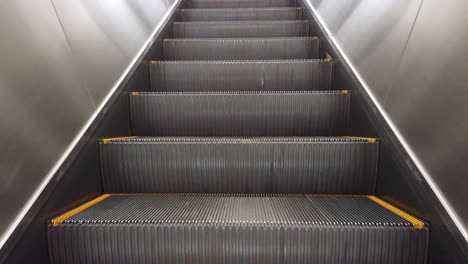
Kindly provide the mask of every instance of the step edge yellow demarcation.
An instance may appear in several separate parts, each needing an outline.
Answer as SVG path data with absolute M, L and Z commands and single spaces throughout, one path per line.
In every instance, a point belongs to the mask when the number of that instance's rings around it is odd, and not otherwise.
M 348 90 L 341 90 L 341 93 L 344 94 L 348 94 L 351 92 Z
M 135 136 L 130 136 L 126 137 L 118 137 L 108 138 L 104 138 L 100 139 L 103 144 L 107 144 L 114 140 L 130 139 L 135 138 L 137 137 Z
M 395 214 L 401 217 L 409 222 L 417 229 L 422 229 L 425 227 L 425 223 L 422 221 L 418 219 L 390 204 L 373 195 L 369 195 L 368 198 L 383 207 Z
M 111 194 L 103 194 L 94 199 L 89 201 L 84 204 L 61 215 L 51 220 L 52 225 L 54 226 L 58 226 L 65 220 L 75 215 L 104 200 L 111 196 Z
M 370 143 L 376 143 L 378 142 L 378 138 L 365 137 L 349 136 L 344 136 L 345 138 L 356 139 L 361 139 L 366 140 Z

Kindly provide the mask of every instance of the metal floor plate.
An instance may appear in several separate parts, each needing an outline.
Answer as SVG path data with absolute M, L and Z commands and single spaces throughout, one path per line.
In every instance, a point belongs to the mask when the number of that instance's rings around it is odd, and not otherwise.
M 293 7 L 293 8 L 226 8 L 200 9 L 181 9 L 181 21 L 187 22 L 194 21 L 245 21 L 268 20 L 302 20 L 302 8 Z

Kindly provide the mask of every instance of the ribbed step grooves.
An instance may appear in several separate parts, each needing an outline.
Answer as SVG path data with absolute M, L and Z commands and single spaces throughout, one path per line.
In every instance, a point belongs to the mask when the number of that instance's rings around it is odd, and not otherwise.
M 99 197 L 97 204 L 91 203 L 51 222 L 48 227 L 49 243 L 52 252 L 51 259 L 53 263 L 258 263 L 392 263 L 404 264 L 425 263 L 428 229 L 421 223 L 396 214 L 402 211 L 391 211 L 365 196 L 320 196 L 292 195 L 160 194 L 156 195 L 117 195 Z
M 182 60 L 273 60 L 296 59 L 314 59 L 319 57 L 319 39 L 316 37 L 308 38 L 283 38 L 239 39 L 165 39 L 163 45 L 164 55 L 164 59 L 169 61 Z
M 292 7 L 296 6 L 296 0 L 256 0 L 254 1 L 250 0 L 187 0 L 187 8 L 252 8 L 275 7 Z
M 336 92 L 243 92 L 191 93 L 141 93 L 130 96 L 131 115 L 134 135 L 141 136 L 326 136 L 343 135 L 346 131 L 349 114 L 350 93 Z
M 314 193 L 366 194 L 373 193 L 376 178 L 378 154 L 378 143 L 370 143 L 365 139 L 333 138 L 162 138 L 141 138 L 101 141 L 100 152 L 103 184 L 105 193 L 179 193 L 183 192 L 200 193 Z
M 243 9 L 235 8 L 218 9 L 182 9 L 180 14 L 181 16 L 181 20 L 186 22 L 191 21 L 246 21 L 269 20 L 300 20 L 303 18 L 302 13 L 302 8 L 241 8 Z
M 150 67 L 150 78 L 152 91 L 166 91 L 171 92 L 182 91 L 298 91 L 321 90 L 331 90 L 331 85 L 333 62 L 324 60 L 289 60 L 273 61 L 175 61 L 171 62 L 165 61 L 151 62 Z
M 174 38 L 232 38 L 261 37 L 305 37 L 309 36 L 309 21 L 305 20 L 298 20 L 288 21 L 227 21 L 205 22 L 173 22 L 173 34 Z

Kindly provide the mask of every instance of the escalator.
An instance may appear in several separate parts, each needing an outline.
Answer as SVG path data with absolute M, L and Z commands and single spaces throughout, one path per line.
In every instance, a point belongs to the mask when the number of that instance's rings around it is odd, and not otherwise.
M 49 252 L 51 263 L 425 263 L 427 259 L 429 232 L 428 224 L 375 195 L 379 158 L 379 139 L 348 135 L 353 92 L 349 90 L 333 90 L 335 60 L 320 50 L 320 39 L 312 29 L 313 23 L 306 19 L 305 12 L 295 0 L 187 0 L 171 27 L 171 37 L 162 40 L 163 60 L 149 62 L 150 92 L 135 91 L 128 95 L 133 134 L 125 137 L 110 137 L 99 139 L 99 156 L 104 194 L 50 220 L 48 227 Z

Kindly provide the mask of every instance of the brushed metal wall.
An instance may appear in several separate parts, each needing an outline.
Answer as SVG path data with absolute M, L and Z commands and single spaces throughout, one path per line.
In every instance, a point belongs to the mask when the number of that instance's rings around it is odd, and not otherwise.
M 395 132 L 437 196 L 467 240 L 466 227 L 468 220 L 468 208 L 465 202 L 468 198 L 467 185 L 467 160 L 468 110 L 466 106 L 468 101 L 468 54 L 465 50 L 468 46 L 468 16 L 468 1 L 451 0 L 442 2 L 435 0 L 348 0 L 308 0 L 310 5 L 348 61 Z
M 57 0 L 6 0 L 0 2 L 0 150 L 0 248 L 5 242 L 26 211 L 32 204 L 76 142 L 76 138 L 84 132 L 97 111 L 101 109 L 111 92 L 118 86 L 122 76 L 132 63 L 152 34 L 178 0 L 79 0 L 75 1 Z

